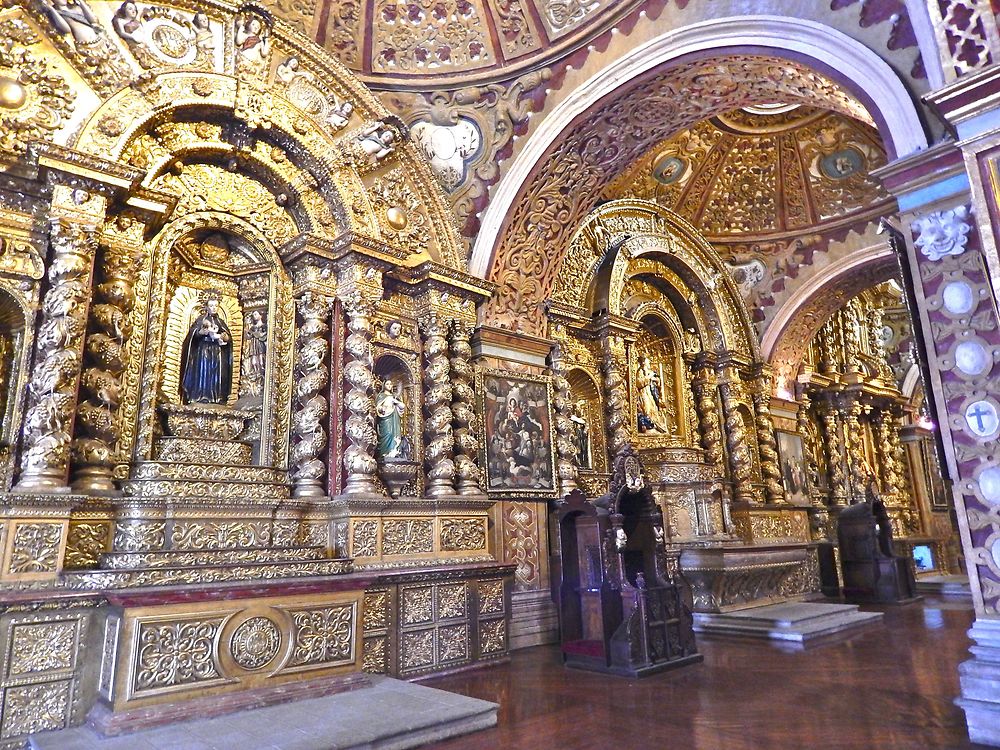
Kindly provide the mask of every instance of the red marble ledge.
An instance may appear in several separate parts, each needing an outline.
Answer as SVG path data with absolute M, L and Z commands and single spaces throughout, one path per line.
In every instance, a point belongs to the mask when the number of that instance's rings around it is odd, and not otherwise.
M 872 171 L 872 175 L 881 181 L 887 190 L 896 195 L 933 183 L 964 170 L 963 154 L 953 141 L 944 141 L 925 150 L 917 152 Z
M 363 672 L 356 672 L 351 674 L 303 681 L 293 681 L 277 685 L 212 696 L 192 698 L 175 702 L 115 713 L 105 703 L 98 701 L 87 716 L 87 722 L 97 733 L 107 737 L 131 733 L 187 719 L 204 719 L 262 707 L 371 687 L 371 678 Z
M 368 573 L 348 573 L 332 576 L 297 579 L 282 579 L 263 581 L 190 585 L 171 587 L 106 591 L 103 596 L 109 603 L 124 607 L 132 607 L 196 602 L 229 600 L 363 590 L 374 584 L 378 576 Z

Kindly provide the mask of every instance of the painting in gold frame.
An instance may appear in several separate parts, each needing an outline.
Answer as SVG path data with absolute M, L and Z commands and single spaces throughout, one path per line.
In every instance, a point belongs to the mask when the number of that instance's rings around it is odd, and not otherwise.
M 501 370 L 484 370 L 477 374 L 478 413 L 483 429 L 481 461 L 485 477 L 485 487 L 490 496 L 516 498 L 535 497 L 542 498 L 556 496 L 558 488 L 555 471 L 551 381 L 547 378 L 513 373 Z

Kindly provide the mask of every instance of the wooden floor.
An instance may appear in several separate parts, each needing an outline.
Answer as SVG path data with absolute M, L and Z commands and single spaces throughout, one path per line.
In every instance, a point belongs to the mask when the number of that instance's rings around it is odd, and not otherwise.
M 885 608 L 885 624 L 845 641 L 794 651 L 756 642 L 701 639 L 705 663 L 636 681 L 562 668 L 556 647 L 538 647 L 515 652 L 509 665 L 425 681 L 427 685 L 501 703 L 499 727 L 435 745 L 439 750 L 519 750 L 590 749 L 735 750 L 956 750 L 982 747 L 967 740 L 963 713 L 951 702 L 958 693 L 957 664 L 968 657 L 966 632 L 974 617 L 968 604 L 927 601 L 901 608 Z

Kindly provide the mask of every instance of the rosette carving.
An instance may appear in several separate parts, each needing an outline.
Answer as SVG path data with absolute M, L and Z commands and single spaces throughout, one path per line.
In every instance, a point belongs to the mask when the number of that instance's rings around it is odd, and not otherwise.
M 719 392 L 722 400 L 725 419 L 726 435 L 731 477 L 734 483 L 736 500 L 748 502 L 753 500 L 750 484 L 752 477 L 752 457 L 750 453 L 744 420 L 739 411 L 732 392 L 732 385 L 727 382 L 719 383 Z
M 77 384 L 80 372 L 92 268 L 97 245 L 95 228 L 58 219 L 52 222 L 50 237 L 53 253 L 48 272 L 50 287 L 42 304 L 42 320 L 36 343 L 35 365 L 29 387 L 30 407 L 26 413 L 23 434 L 22 472 L 19 490 L 44 491 L 64 487 L 67 478 L 72 425 L 77 402 Z
M 557 469 L 560 485 L 560 493 L 566 495 L 577 488 L 578 460 L 576 444 L 573 438 L 574 428 L 571 418 L 572 412 L 572 399 L 569 382 L 565 375 L 565 366 L 562 349 L 557 345 L 552 352 L 549 365 L 552 376 L 553 394 L 553 405 L 555 413 L 557 462 Z
M 120 402 L 121 380 L 124 367 L 122 355 L 128 333 L 128 314 L 134 301 L 134 280 L 136 265 L 134 255 L 119 247 L 106 247 L 100 268 L 101 278 L 95 289 L 95 302 L 90 309 L 89 324 L 84 353 L 85 366 L 81 378 L 81 395 L 84 399 L 77 411 L 77 437 L 73 446 L 73 458 L 77 465 L 73 486 L 78 490 L 105 492 L 114 491 L 111 475 L 115 457 L 114 452 L 120 433 L 118 410 Z
M 450 361 L 452 396 L 453 435 L 454 439 L 456 490 L 463 495 L 479 495 L 483 492 L 480 486 L 481 473 L 477 463 L 479 444 L 474 406 L 475 394 L 473 386 L 472 349 L 471 345 L 472 325 L 462 321 L 453 321 L 450 332 Z
M 377 439 L 374 424 L 374 403 L 371 395 L 374 383 L 373 362 L 371 347 L 373 303 L 357 292 L 343 301 L 346 314 L 348 335 L 345 340 L 347 359 L 344 370 L 344 377 L 348 388 L 345 398 L 345 405 L 348 412 L 345 429 L 348 444 L 344 454 L 344 466 L 347 476 L 344 490 L 346 494 L 371 494 L 376 492 L 375 478 L 377 463 L 371 452 Z
M 456 467 L 452 457 L 455 443 L 452 427 L 453 415 L 451 404 L 453 390 L 450 378 L 450 364 L 448 356 L 448 324 L 433 312 L 423 317 L 421 327 L 424 338 L 425 367 L 423 376 L 424 392 L 426 445 L 425 450 L 427 489 L 428 496 L 433 497 L 452 494 Z
M 764 489 L 766 502 L 770 504 L 780 503 L 784 501 L 784 492 L 777 448 L 777 443 L 769 405 L 770 384 L 763 378 L 759 383 L 759 388 L 753 398 L 755 410 L 755 423 L 759 448 L 761 472 L 764 484 Z
M 709 368 L 702 368 L 697 374 L 693 386 L 695 398 L 695 406 L 698 418 L 701 445 L 705 449 L 707 461 L 714 467 L 723 469 L 723 457 L 722 434 L 719 423 L 716 407 L 717 391 L 714 379 Z
M 604 361 L 601 366 L 606 395 L 605 402 L 606 424 L 610 453 L 615 456 L 628 442 L 629 436 L 626 420 L 628 410 L 625 390 L 623 341 L 614 337 L 604 337 L 603 344 Z
M 327 319 L 331 304 L 327 297 L 306 291 L 298 301 L 298 310 L 301 320 L 297 336 L 296 358 L 295 409 L 292 422 L 292 428 L 295 439 L 290 455 L 296 497 L 324 495 L 323 483 L 326 473 L 323 454 L 328 438 L 324 422 L 329 413 L 326 391 L 329 381 L 328 348 L 327 334 L 329 330 Z

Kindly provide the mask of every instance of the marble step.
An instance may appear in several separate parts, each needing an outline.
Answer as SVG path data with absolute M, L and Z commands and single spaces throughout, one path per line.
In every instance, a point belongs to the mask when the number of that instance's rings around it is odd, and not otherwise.
M 249 750 L 253 748 L 283 748 L 290 750 L 404 750 L 495 726 L 497 722 L 497 704 L 386 677 L 371 676 L 372 687 L 250 710 L 213 718 L 189 720 L 117 737 L 103 738 L 88 726 L 35 734 L 30 737 L 28 747 L 32 750 L 136 750 L 140 748 L 157 748 L 161 750 Z
M 803 643 L 816 638 L 842 633 L 882 623 L 883 614 L 876 612 L 861 612 L 858 606 L 853 605 L 806 602 L 788 602 L 722 613 L 695 613 L 694 618 L 694 632 L 709 635 L 736 636 Z
M 972 595 L 970 583 L 968 577 L 964 575 L 935 575 L 918 577 L 916 581 L 916 593 L 948 597 L 959 597 L 971 599 Z
M 192 551 L 188 550 L 174 550 L 139 553 L 118 552 L 106 553 L 101 556 L 100 563 L 101 568 L 112 570 L 124 570 L 146 568 L 190 567 L 208 565 L 213 565 L 300 562 L 325 559 L 325 548 L 321 546 L 298 546 L 296 547 L 246 547 L 231 549 L 219 549 Z

